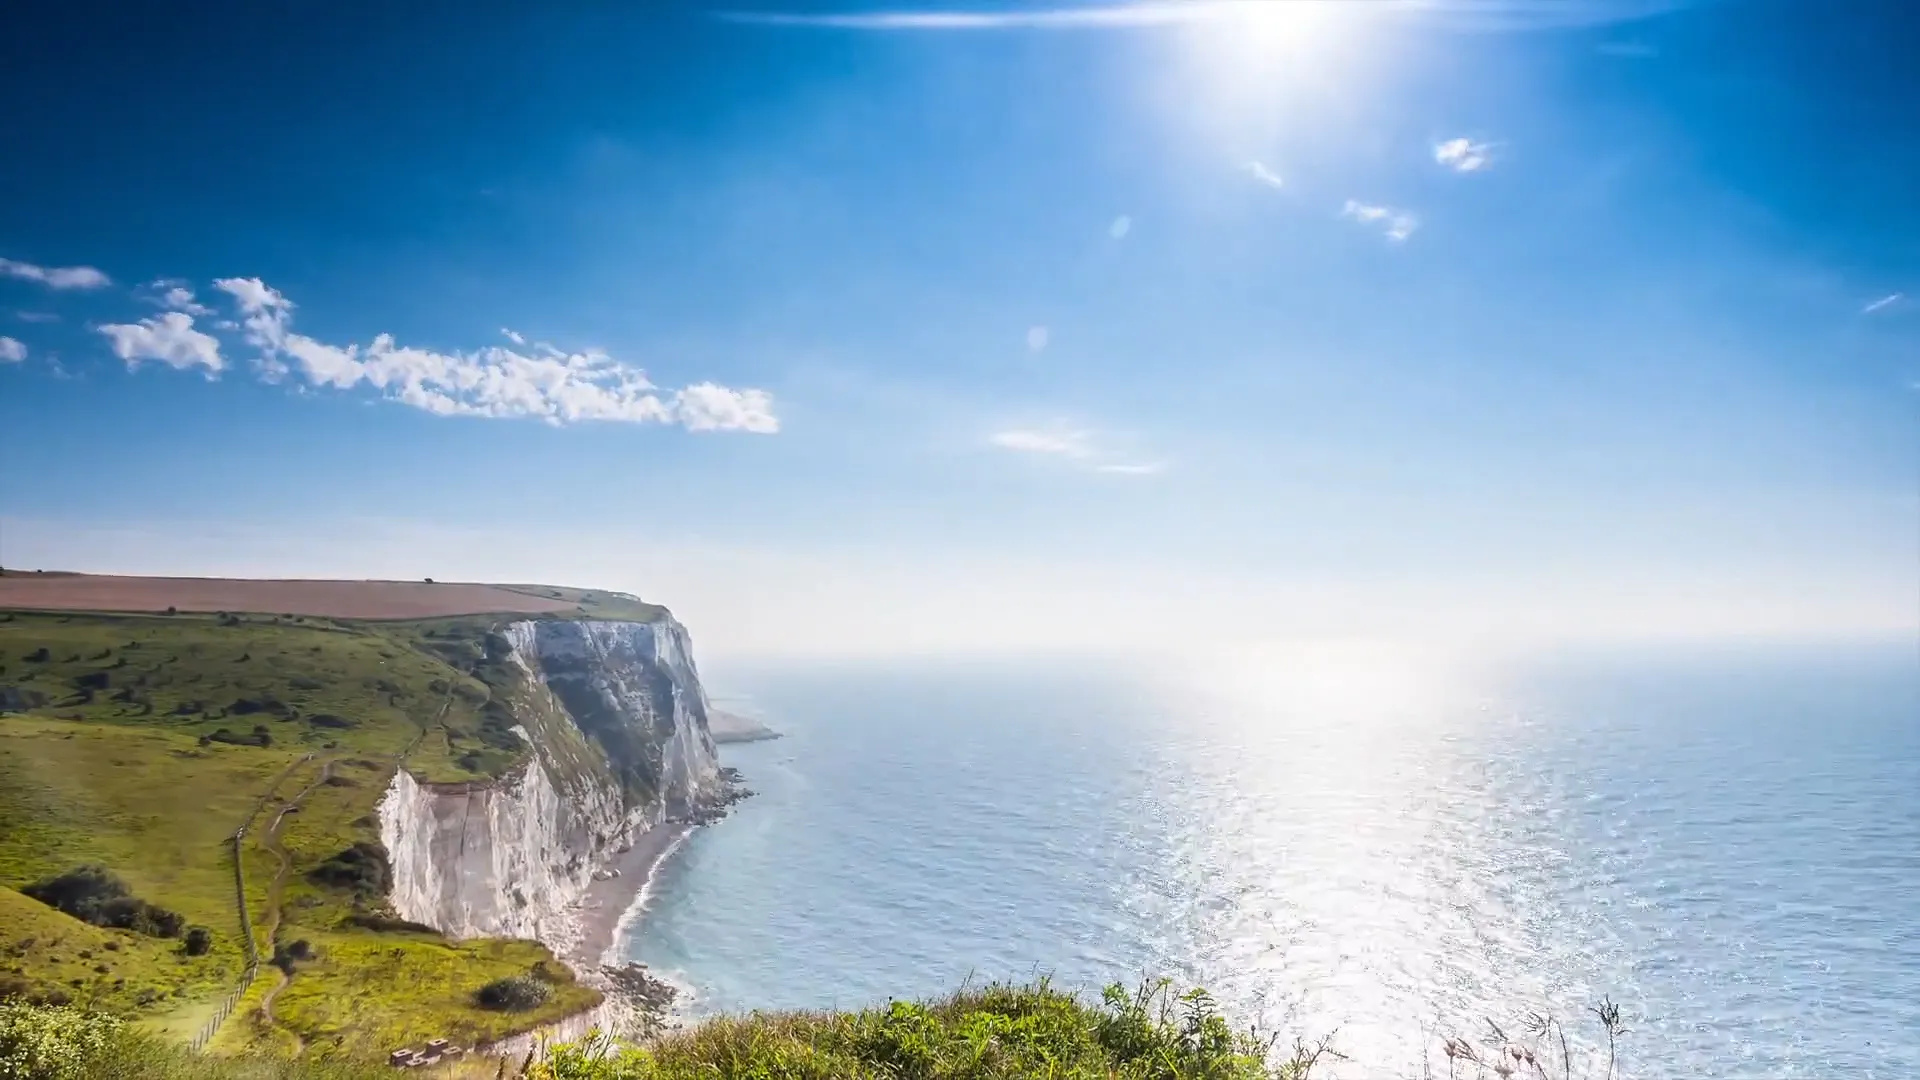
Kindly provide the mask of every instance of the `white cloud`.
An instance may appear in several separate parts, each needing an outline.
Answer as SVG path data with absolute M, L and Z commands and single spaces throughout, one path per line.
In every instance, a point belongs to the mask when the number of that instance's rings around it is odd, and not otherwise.
M 59 315 L 50 312 L 32 311 L 15 311 L 15 317 L 22 322 L 33 323 L 50 323 L 59 321 Z
M 1244 167 L 1249 174 L 1262 183 L 1277 189 L 1284 187 L 1284 178 L 1270 169 L 1261 162 L 1256 160 L 1247 162 Z
M 43 267 L 33 264 L 0 258 L 0 275 L 38 282 L 54 289 L 89 289 L 101 287 L 111 283 L 107 275 L 92 267 Z
M 1050 332 L 1048 327 L 1043 325 L 1036 325 L 1029 328 L 1026 334 L 1026 343 L 1030 352 L 1038 353 L 1046 349 L 1050 341 Z
M 1491 154 L 1493 147 L 1491 143 L 1475 142 L 1462 136 L 1437 143 L 1433 147 L 1434 161 L 1457 172 L 1466 173 L 1479 171 L 1489 166 L 1492 162 Z
M 1405 240 L 1419 227 L 1418 219 L 1409 213 L 1388 207 L 1361 203 L 1349 198 L 1341 211 L 1343 217 L 1381 228 L 1389 240 L 1400 242 Z
M 98 331 L 110 339 L 115 354 L 133 368 L 142 360 L 156 360 L 182 370 L 203 366 L 210 374 L 223 370 L 224 364 L 216 339 L 193 328 L 193 318 L 182 312 L 165 312 L 158 316 L 142 320 L 136 324 L 111 324 L 98 327 Z
M 1247 4 L 1230 0 L 1186 0 L 1182 2 L 1150 2 L 1007 11 L 924 10 L 877 11 L 858 13 L 801 14 L 746 11 L 718 12 L 717 17 L 732 22 L 767 26 L 813 27 L 864 30 L 985 30 L 1011 28 L 1114 28 L 1180 25 L 1247 13 Z
M 20 341 L 11 337 L 0 336 L 0 362 L 19 362 L 25 359 L 28 351 L 26 345 Z
M 1904 294 L 1895 292 L 1870 302 L 1863 307 L 1863 313 L 1869 314 L 1883 310 L 1901 302 L 1904 298 Z
M 1064 428 L 1056 428 L 1048 430 L 1026 429 L 1008 429 L 991 434 L 988 440 L 994 447 L 1018 452 L 1060 456 L 1077 460 L 1090 459 L 1094 454 L 1090 434 L 1084 431 Z
M 196 295 L 186 282 L 175 279 L 160 279 L 150 283 L 146 288 L 151 294 L 145 297 L 148 301 L 170 310 L 182 311 L 195 316 L 208 316 L 213 314 L 213 310 L 197 302 Z
M 714 12 L 717 19 L 756 26 L 891 32 L 1169 28 L 1215 23 L 1242 23 L 1254 34 L 1271 25 L 1274 8 L 1284 0 L 1137 0 L 1126 3 L 1092 3 L 1047 7 L 1010 5 L 1004 10 L 982 10 L 961 5 L 943 8 L 902 8 L 846 12 L 799 13 L 743 10 Z M 1469 32 L 1507 32 L 1604 26 L 1631 22 L 1684 8 L 1701 0 L 1386 0 L 1361 5 L 1349 0 L 1293 0 L 1296 8 L 1332 10 L 1345 17 L 1351 9 L 1364 9 L 1368 16 L 1383 13 L 1442 29 Z
M 740 431 L 770 435 L 780 429 L 770 392 L 757 389 L 734 389 L 704 381 L 670 393 L 654 385 L 645 374 L 595 349 L 569 353 L 539 342 L 530 352 L 490 345 L 471 352 L 443 352 L 399 345 L 391 335 L 381 333 L 367 346 L 329 344 L 292 331 L 293 302 L 258 278 L 227 278 L 214 284 L 233 297 L 242 314 L 247 340 L 261 350 L 260 368 L 269 381 L 294 376 L 307 386 L 347 390 L 365 385 L 391 400 L 437 414 L 539 419 L 554 424 L 590 421 L 678 424 L 691 431 Z
M 1091 431 L 1060 422 L 1048 426 L 1003 429 L 989 434 L 987 441 L 991 446 L 1008 451 L 1054 458 L 1069 462 L 1082 469 L 1104 474 L 1140 476 L 1157 475 L 1166 471 L 1166 463 L 1117 460 Z
M 687 387 L 674 395 L 674 414 L 689 431 L 721 431 L 734 430 L 765 434 L 777 433 L 780 424 L 774 414 L 771 394 L 759 389 L 735 390 L 705 381 Z
M 501 334 L 516 345 L 527 345 L 527 339 L 521 334 L 509 328 L 502 327 L 500 330 Z
M 1108 230 L 1110 237 L 1116 240 L 1124 239 L 1131 230 L 1133 222 L 1129 215 L 1122 214 L 1113 219 Z

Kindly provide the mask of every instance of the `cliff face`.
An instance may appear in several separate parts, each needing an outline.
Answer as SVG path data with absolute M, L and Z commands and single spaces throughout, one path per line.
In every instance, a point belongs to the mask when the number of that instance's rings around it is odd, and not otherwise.
M 520 733 L 533 748 L 529 760 L 511 775 L 491 783 L 424 786 L 403 769 L 397 773 L 380 807 L 381 836 L 393 865 L 392 904 L 402 918 L 434 926 L 453 937 L 494 936 L 536 938 L 560 949 L 571 943 L 564 909 L 581 895 L 598 867 L 637 832 L 695 808 L 717 792 L 719 783 L 704 694 L 684 627 L 669 617 L 651 622 L 525 620 L 503 629 L 525 681 L 512 702 Z

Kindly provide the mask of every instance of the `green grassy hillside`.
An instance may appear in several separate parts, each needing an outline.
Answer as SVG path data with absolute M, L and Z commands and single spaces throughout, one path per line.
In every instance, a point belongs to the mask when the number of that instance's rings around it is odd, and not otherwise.
M 221 1027 L 214 1049 L 374 1053 L 382 1046 L 441 1034 L 470 1042 L 526 1029 L 598 1001 L 540 946 L 524 942 L 445 943 L 436 935 L 381 928 L 384 885 L 364 853 L 378 848 L 376 804 L 400 762 L 428 780 L 486 780 L 517 766 L 528 750 L 509 729 L 524 688 L 488 618 L 366 623 L 266 615 L 151 616 L 0 612 L 0 992 L 19 999 L 84 1002 L 178 1037 L 191 1037 L 238 983 L 246 964 L 229 836 L 249 823 L 239 854 L 254 942 L 262 961 L 303 941 L 302 956 L 262 968 L 241 1008 Z M 186 957 L 183 941 L 91 927 L 19 892 L 88 863 L 106 867 L 140 899 L 212 932 L 205 955 Z M 479 986 L 539 968 L 554 990 L 543 1007 L 521 1014 L 481 1009 L 472 998 Z
M 1306 1080 L 1330 1053 L 1320 1046 L 1282 1045 L 1232 1026 L 1200 992 L 1174 997 L 1163 984 L 1128 993 L 1114 987 L 1096 1001 L 1061 993 L 1043 983 L 1035 986 L 988 986 L 927 1003 L 900 1002 L 863 1011 L 759 1014 L 711 1020 L 643 1047 L 622 1046 L 596 1038 L 562 1047 L 523 1073 L 520 1061 L 468 1060 L 405 1074 L 469 1078 L 519 1076 L 548 1080 L 1078 1080 Z M 14 1044 L 73 1049 L 65 1057 L 46 1049 L 41 1057 L 63 1063 L 17 1074 L 24 1080 L 77 1080 L 81 1076 L 111 1075 L 129 1080 L 367 1080 L 398 1075 L 389 1068 L 301 1062 L 215 1061 L 192 1057 L 72 1012 L 42 1010 L 0 1014 L 0 1061 Z

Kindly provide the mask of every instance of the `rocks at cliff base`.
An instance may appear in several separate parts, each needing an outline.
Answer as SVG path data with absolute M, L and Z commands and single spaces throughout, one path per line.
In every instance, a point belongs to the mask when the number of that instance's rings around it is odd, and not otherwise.
M 706 798 L 688 809 L 684 814 L 674 819 L 691 825 L 710 825 L 724 818 L 735 804 L 753 796 L 755 792 L 745 786 L 742 775 L 739 770 L 728 767 L 722 767 L 717 770 L 717 782 Z
M 647 1038 L 659 1034 L 665 1027 L 678 990 L 664 981 L 651 976 L 642 964 L 630 963 L 619 967 L 606 966 L 601 968 L 601 974 L 607 982 L 609 995 L 618 998 L 632 1010 L 632 1031 L 627 1033 L 633 1038 Z

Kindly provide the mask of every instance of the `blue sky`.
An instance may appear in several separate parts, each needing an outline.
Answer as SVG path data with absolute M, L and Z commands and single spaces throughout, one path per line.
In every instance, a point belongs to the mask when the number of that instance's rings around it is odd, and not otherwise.
M 1398 633 L 1477 638 L 1903 632 L 1920 611 L 1920 112 L 1920 19 L 1903 5 L 1740 2 L 988 5 L 652 5 L 444 20 L 355 5 L 156 10 L 106 25 L 81 9 L 37 11 L 0 49 L 0 455 L 0 561 L 103 571 L 537 579 L 630 588 L 674 605 L 704 639 L 744 651 L 1100 647 L 1189 638 Z

